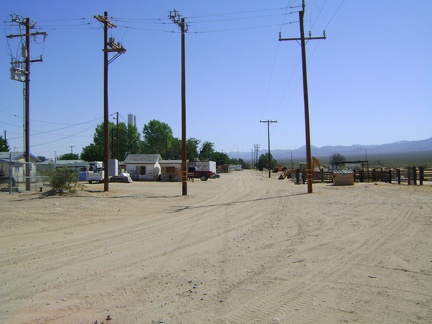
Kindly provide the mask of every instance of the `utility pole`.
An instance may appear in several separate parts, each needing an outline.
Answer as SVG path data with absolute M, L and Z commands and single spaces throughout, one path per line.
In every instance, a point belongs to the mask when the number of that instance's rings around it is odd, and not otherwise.
M 258 157 L 260 146 L 260 144 L 254 144 L 254 157 L 253 166 L 255 169 L 257 162 L 258 164 Z
M 178 12 L 174 9 L 173 11 L 170 11 L 169 18 L 176 24 L 180 27 L 181 33 L 181 98 L 182 132 L 182 195 L 187 195 L 187 164 L 186 125 L 186 81 L 185 58 L 185 34 L 188 30 L 188 26 L 185 22 L 185 19 L 180 16 Z
M 31 176 L 30 155 L 30 63 L 37 62 L 43 62 L 42 58 L 32 60 L 30 57 L 30 36 L 36 37 L 40 35 L 47 36 L 47 33 L 43 32 L 36 32 L 32 33 L 29 31 L 35 27 L 35 22 L 30 22 L 30 18 L 24 18 L 17 16 L 13 16 L 12 21 L 26 27 L 25 34 L 9 35 L 6 38 L 25 37 L 25 46 L 22 47 L 22 55 L 23 59 L 22 61 L 14 60 L 11 61 L 12 68 L 11 69 L 11 79 L 17 81 L 24 82 L 24 94 L 25 110 L 24 119 L 25 117 L 24 128 L 25 138 L 24 143 L 26 167 L 25 169 L 26 179 L 26 191 L 30 191 L 31 183 L 30 174 Z M 25 64 L 23 70 L 22 64 Z
M 269 127 L 271 123 L 277 123 L 277 121 L 275 120 L 262 120 L 259 122 L 263 123 L 267 123 L 268 127 L 268 166 L 269 178 L 271 178 L 271 161 L 270 144 L 270 127 Z
M 71 154 L 73 154 L 73 147 L 75 146 L 70 146 L 71 150 Z
M 112 62 L 122 54 L 126 52 L 126 50 L 119 41 L 117 44 L 112 36 L 108 41 L 108 28 L 116 28 L 117 26 L 108 20 L 108 16 L 107 12 L 104 12 L 104 16 L 94 16 L 94 18 L 103 24 L 104 32 L 104 46 L 103 50 L 104 54 L 104 172 L 104 191 L 109 191 L 108 163 L 109 155 L 109 122 L 108 99 L 108 65 Z M 110 59 L 108 59 L 108 53 L 115 52 L 116 54 Z
M 300 29 L 301 38 L 281 38 L 281 33 L 279 33 L 279 41 L 291 41 L 293 40 L 301 42 L 302 54 L 303 85 L 304 101 L 305 126 L 306 140 L 307 175 L 307 180 L 308 194 L 313 192 L 312 184 L 313 180 L 312 171 L 312 157 L 311 150 L 310 131 L 309 114 L 308 91 L 307 77 L 306 58 L 306 47 L 305 40 L 326 39 L 325 30 L 322 37 L 312 37 L 309 31 L 309 37 L 306 38 L 304 34 L 304 18 L 305 4 L 303 0 L 302 9 L 299 13 Z
M 117 160 L 120 160 L 119 151 L 119 129 L 118 114 L 119 114 L 117 111 L 116 116 L 116 120 L 117 136 L 117 145 L 116 150 L 117 148 L 117 152 L 116 156 Z

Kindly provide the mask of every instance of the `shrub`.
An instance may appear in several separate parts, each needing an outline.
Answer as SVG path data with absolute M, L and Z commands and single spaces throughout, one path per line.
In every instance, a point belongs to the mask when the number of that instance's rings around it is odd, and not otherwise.
M 67 167 L 57 167 L 49 172 L 50 182 L 53 191 L 61 193 L 75 193 L 78 182 L 79 174 L 78 176 L 78 171 Z

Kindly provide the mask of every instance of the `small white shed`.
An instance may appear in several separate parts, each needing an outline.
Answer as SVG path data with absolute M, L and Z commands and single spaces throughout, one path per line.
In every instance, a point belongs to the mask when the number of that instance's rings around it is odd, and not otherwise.
M 126 170 L 131 176 L 132 180 L 149 180 L 151 181 L 158 180 L 160 174 L 161 168 L 159 162 L 161 158 L 160 154 L 129 154 L 123 162 L 126 166 Z

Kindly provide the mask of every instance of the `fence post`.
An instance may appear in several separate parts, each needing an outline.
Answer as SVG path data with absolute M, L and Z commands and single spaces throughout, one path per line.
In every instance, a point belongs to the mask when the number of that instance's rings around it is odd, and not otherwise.
M 420 185 L 423 185 L 424 175 L 424 169 L 421 165 L 419 168 L 419 173 Z
M 413 167 L 413 184 L 416 185 L 417 185 L 417 168 L 415 167 Z
M 399 186 L 401 182 L 401 171 L 400 169 L 396 169 L 397 184 L 398 182 Z
M 9 194 L 13 193 L 12 192 L 12 153 L 9 153 Z
M 387 182 L 392 183 L 392 170 L 390 169 L 389 168 L 388 173 L 389 181 Z
M 406 168 L 408 169 L 408 176 L 407 174 L 408 178 L 407 176 L 408 180 L 408 185 L 412 184 L 411 183 L 411 167 Z

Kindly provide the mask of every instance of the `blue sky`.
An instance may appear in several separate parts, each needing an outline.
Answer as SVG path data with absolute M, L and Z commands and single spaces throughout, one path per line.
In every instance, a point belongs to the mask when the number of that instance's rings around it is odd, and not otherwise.
M 20 33 L 16 24 L 11 22 L 10 14 L 18 14 L 37 23 L 35 30 L 49 33 L 44 43 L 41 36 L 31 42 L 31 56 L 34 60 L 43 54 L 43 62 L 31 65 L 30 107 L 31 153 L 53 158 L 54 154 L 79 153 L 83 147 L 92 143 L 95 126 L 103 121 L 103 29 L 93 17 L 107 11 L 110 18 L 118 27 L 110 30 L 110 35 L 123 44 L 127 52 L 109 65 L 109 114 L 120 113 L 120 122 L 127 122 L 128 113 L 136 114 L 138 131 L 142 131 L 143 125 L 154 119 L 167 123 L 176 137 L 181 138 L 180 31 L 168 18 L 169 10 L 177 9 L 189 25 L 186 41 L 187 136 L 214 143 L 217 151 L 251 151 L 255 143 L 267 149 L 267 125 L 259 120 L 278 120 L 270 125 L 271 149 L 294 149 L 305 145 L 305 138 L 301 59 L 301 49 L 297 41 L 279 42 L 279 31 L 283 38 L 299 37 L 298 11 L 302 1 L 287 0 L 153 1 L 76 0 L 72 1 L 44 0 L 2 0 L 0 6 L 0 49 L 0 128 L 2 137 L 5 131 L 12 150 L 23 151 L 23 84 L 10 79 L 11 55 L 20 58 L 19 38 L 7 39 L 7 35 Z M 393 0 L 370 1 L 330 0 L 306 0 L 305 32 L 320 37 L 325 28 L 327 39 L 310 41 L 307 45 L 311 142 L 315 146 L 365 144 L 381 144 L 405 140 L 423 140 L 431 137 L 432 103 L 432 43 L 429 39 L 432 32 L 432 2 L 428 0 L 411 1 Z

